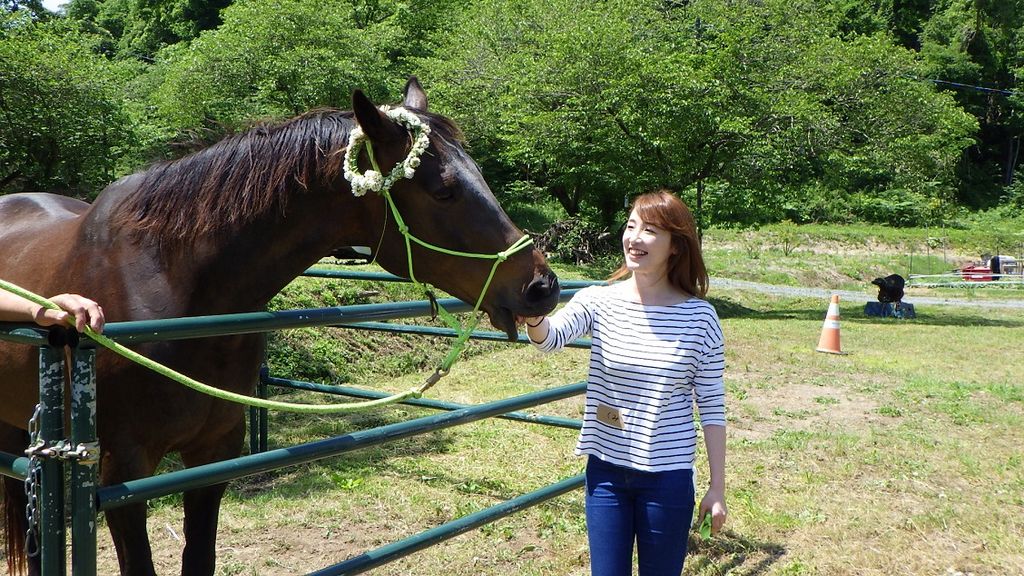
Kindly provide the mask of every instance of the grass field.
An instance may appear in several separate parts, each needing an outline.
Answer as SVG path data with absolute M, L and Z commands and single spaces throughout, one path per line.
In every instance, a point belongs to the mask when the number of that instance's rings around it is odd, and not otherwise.
M 842 306 L 843 356 L 814 353 L 828 301 L 770 296 L 750 291 L 713 291 L 727 340 L 727 390 L 729 395 L 728 522 L 724 534 L 706 543 L 693 537 L 685 575 L 876 575 L 1024 574 L 1024 361 L 1024 310 L 919 305 L 914 321 L 865 317 L 856 305 Z M 572 455 L 575 431 L 514 422 L 490 420 L 234 482 L 221 511 L 219 575 L 301 575 L 581 472 L 582 461 Z M 577 491 L 370 572 L 379 575 L 583 575 L 588 565 L 581 493 Z M 420 337 L 386 337 L 335 329 L 294 331 L 275 337 L 272 370 L 277 375 L 397 391 L 419 382 L 446 350 L 446 340 Z M 753 259 L 739 240 L 709 241 L 705 244 L 712 274 L 791 285 L 870 290 L 867 280 L 882 273 L 900 272 L 901 250 L 815 249 L 808 243 L 785 255 L 769 246 Z M 549 356 L 520 345 L 478 343 L 429 396 L 456 402 L 479 403 L 585 379 L 586 350 L 571 350 Z M 423 409 L 396 407 L 349 416 L 271 416 L 271 446 L 279 447 L 431 414 Z M 284 308 L 416 297 L 407 288 L 299 279 L 274 305 Z M 182 545 L 180 496 L 152 501 L 149 528 L 160 573 L 177 573 Z M 116 563 L 107 533 L 101 530 L 100 574 L 116 574 Z M 544 406 L 540 413 L 579 418 L 579 398 Z M 560 267 L 562 277 L 593 275 L 607 270 Z M 289 400 L 326 401 L 305 393 L 291 393 Z M 1022 291 L 980 297 L 1024 299 Z M 699 477 L 706 481 L 706 464 L 699 459 Z

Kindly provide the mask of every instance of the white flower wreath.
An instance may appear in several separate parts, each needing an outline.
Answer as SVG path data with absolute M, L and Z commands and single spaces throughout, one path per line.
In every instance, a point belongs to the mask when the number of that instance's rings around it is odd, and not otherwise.
M 378 170 L 370 169 L 363 173 L 359 172 L 357 162 L 359 150 L 366 139 L 366 135 L 360 127 L 355 127 L 350 133 L 348 145 L 345 153 L 344 176 L 351 184 L 352 192 L 355 196 L 363 196 L 367 191 L 380 192 L 388 189 L 401 177 L 411 179 L 420 163 L 420 157 L 429 145 L 430 127 L 421 120 L 417 115 L 402 107 L 391 108 L 384 105 L 381 110 L 392 120 L 408 128 L 413 134 L 413 143 L 408 155 L 403 161 L 397 164 L 385 178 Z

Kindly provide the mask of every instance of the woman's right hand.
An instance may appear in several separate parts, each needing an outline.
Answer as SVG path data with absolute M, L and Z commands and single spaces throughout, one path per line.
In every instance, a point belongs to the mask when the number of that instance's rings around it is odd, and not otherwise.
M 517 325 L 521 324 L 526 326 L 527 328 L 532 327 L 538 327 L 541 322 L 546 318 L 546 316 L 528 317 L 516 316 L 516 321 Z

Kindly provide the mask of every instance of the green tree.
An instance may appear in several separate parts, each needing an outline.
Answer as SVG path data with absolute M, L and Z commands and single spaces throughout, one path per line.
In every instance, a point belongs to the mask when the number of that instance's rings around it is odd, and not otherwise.
M 882 30 L 866 35 L 845 29 L 846 15 L 820 3 L 769 0 L 741 5 L 721 0 L 699 0 L 674 13 L 682 35 L 698 22 L 701 51 L 711 56 L 701 63 L 712 71 L 709 75 L 720 80 L 732 104 L 722 109 L 740 129 L 732 131 L 743 143 L 708 183 L 709 210 L 716 221 L 746 223 L 777 220 L 783 216 L 802 221 L 840 216 L 826 206 L 848 204 L 852 196 L 897 193 L 923 205 L 922 215 L 935 213 L 951 195 L 954 167 L 963 148 L 969 145 L 974 124 L 948 96 L 937 93 L 933 86 L 913 79 L 920 71 L 914 52 L 893 45 L 892 37 Z
M 964 162 L 959 167 L 958 200 L 969 207 L 980 208 L 993 206 L 1003 194 L 1003 188 L 1013 181 L 1024 122 L 1021 118 L 1021 100 L 1004 91 L 1013 91 L 1022 65 L 1021 43 L 1024 38 L 1024 2 L 1016 0 L 942 0 L 932 2 L 934 14 L 922 29 L 921 54 L 926 66 L 921 77 L 937 80 L 940 88 L 950 93 L 960 105 L 977 119 L 979 126 L 977 144 L 969 148 Z
M 789 217 L 802 221 L 820 216 L 825 201 L 868 193 L 901 195 L 932 210 L 950 196 L 953 167 L 974 126 L 952 101 L 929 84 L 912 79 L 921 71 L 912 51 L 897 47 L 884 30 L 867 35 L 843 29 L 844 14 L 825 4 L 782 0 L 741 3 L 725 0 L 694 0 L 685 3 L 553 2 L 493 0 L 476 3 L 435 57 L 424 62 L 425 75 L 439 79 L 442 100 L 463 123 L 475 146 L 509 166 L 508 177 L 537 183 L 555 197 L 569 214 L 592 213 L 608 220 L 622 204 L 622 197 L 660 184 L 682 191 L 696 206 L 703 222 L 750 224 Z
M 842 34 L 871 35 L 888 32 L 901 47 L 919 51 L 921 45 L 920 33 L 932 12 L 932 0 L 833 0 L 829 3 L 840 17 L 839 30 Z
M 8 12 L 27 11 L 33 19 L 40 20 L 45 20 L 49 18 L 50 14 L 45 8 L 41 0 L 0 0 L 0 12 Z
M 112 179 L 118 159 L 132 143 L 132 126 L 121 105 L 118 88 L 124 80 L 124 71 L 93 52 L 94 39 L 79 33 L 64 21 L 34 22 L 21 11 L 0 14 L 0 168 L 0 192 L 54 190 L 85 194 L 92 192 Z
M 474 4 L 436 52 L 441 55 L 423 63 L 425 77 L 433 78 L 441 104 L 463 123 L 477 148 L 511 166 L 510 177 L 541 183 L 571 215 L 589 211 L 608 221 L 622 207 L 624 196 L 658 185 L 675 185 L 700 169 L 691 150 L 699 147 L 710 116 L 706 91 L 692 64 L 693 55 L 677 49 L 667 34 L 667 20 L 649 3 L 591 2 L 526 0 L 511 2 L 493 0 Z
M 348 107 L 352 91 L 359 87 L 375 99 L 394 97 L 403 80 L 389 75 L 388 52 L 398 34 L 389 21 L 364 23 L 366 27 L 360 28 L 353 19 L 352 4 L 341 0 L 249 0 L 235 3 L 223 12 L 224 22 L 219 29 L 203 33 L 189 45 L 179 44 L 162 50 L 158 74 L 163 78 L 154 98 L 161 123 L 179 131 L 214 125 L 239 126 L 257 118 L 291 116 L 318 106 Z
M 220 11 L 231 4 L 231 0 L 71 0 L 66 7 L 65 12 L 69 18 L 88 22 L 108 32 L 117 44 L 117 53 L 122 56 L 151 62 L 161 48 L 196 38 L 202 31 L 216 29 L 221 23 Z

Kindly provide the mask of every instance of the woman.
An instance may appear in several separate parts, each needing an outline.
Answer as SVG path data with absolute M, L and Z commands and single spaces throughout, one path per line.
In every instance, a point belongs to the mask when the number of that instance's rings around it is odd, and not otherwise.
M 42 326 L 48 326 L 67 323 L 68 318 L 74 316 L 76 328 L 80 332 L 84 331 L 86 325 L 98 332 L 102 331 L 105 321 L 102 309 L 97 303 L 77 294 L 60 294 L 49 299 L 64 310 L 56 310 L 48 309 L 7 291 L 0 289 L 0 321 L 32 321 Z
M 712 531 L 717 534 L 726 520 L 725 479 L 724 347 L 721 327 L 714 308 L 704 300 L 709 282 L 691 213 L 680 199 L 664 189 L 635 199 L 622 239 L 624 263 L 610 278 L 623 281 L 606 286 L 584 288 L 554 316 L 525 318 L 529 338 L 541 351 L 554 351 L 588 332 L 593 337 L 583 422 L 575 453 L 588 456 L 586 475 L 586 514 L 593 576 L 621 576 L 632 574 L 632 552 L 636 541 L 640 576 L 679 576 L 683 566 L 695 500 L 694 459 L 696 436 L 693 403 L 697 403 L 709 462 L 710 486 L 700 503 L 698 519 L 711 515 Z

